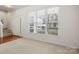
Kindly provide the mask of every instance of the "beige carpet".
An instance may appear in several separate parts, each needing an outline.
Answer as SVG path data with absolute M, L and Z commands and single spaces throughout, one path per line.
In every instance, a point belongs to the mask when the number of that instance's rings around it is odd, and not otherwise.
M 73 49 L 63 47 L 51 44 L 43 42 L 33 40 L 29 39 L 25 39 L 19 38 L 21 39 L 16 40 L 6 43 L 0 45 L 0 53 L 14 53 L 12 54 L 16 53 L 20 54 L 19 53 L 34 54 L 49 54 L 47 53 L 54 54 L 64 54 L 68 53 L 66 54 L 71 53 L 77 53 L 77 51 Z

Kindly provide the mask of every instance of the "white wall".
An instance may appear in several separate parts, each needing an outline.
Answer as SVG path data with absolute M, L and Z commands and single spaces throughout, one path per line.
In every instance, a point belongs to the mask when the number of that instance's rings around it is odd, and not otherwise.
M 59 23 L 59 32 L 58 37 L 56 36 L 45 34 L 44 35 L 42 34 L 29 33 L 28 30 L 28 21 L 29 23 L 28 17 L 28 13 L 34 11 L 41 10 L 39 9 L 44 9 L 52 7 L 56 7 L 54 6 L 49 6 L 51 5 L 47 6 L 49 5 L 45 6 L 31 6 L 18 10 L 14 12 L 12 16 L 13 16 L 12 21 L 10 21 L 10 25 L 13 26 L 11 28 L 13 29 L 13 33 L 17 35 L 21 35 L 25 37 L 34 39 L 47 42 L 52 43 L 63 45 L 68 47 L 79 48 L 79 36 L 78 38 L 79 31 L 78 33 L 79 28 L 78 24 L 79 18 L 78 14 L 79 16 L 79 12 L 78 12 L 79 10 L 79 6 L 57 6 L 60 7 L 59 18 L 58 23 L 59 21 L 58 25 Z M 20 18 L 21 16 L 21 31 L 20 28 L 20 20 L 19 22 Z
M 78 10 L 79 6 L 64 6 L 66 7 L 62 6 L 60 12 L 60 23 L 59 21 L 60 25 L 59 28 L 60 26 L 59 33 L 59 34 L 62 40 L 62 43 L 67 46 L 70 46 L 75 48 L 78 47 L 79 49 L 79 41 L 78 34 L 79 32 L 77 28 L 79 28 L 78 23 L 79 18 L 78 13 L 79 15 L 79 8 Z
M 20 34 L 20 26 L 19 19 L 19 15 L 17 16 L 13 14 L 15 13 L 11 12 L 8 12 L 7 17 L 8 27 L 12 30 L 13 34 L 18 35 Z

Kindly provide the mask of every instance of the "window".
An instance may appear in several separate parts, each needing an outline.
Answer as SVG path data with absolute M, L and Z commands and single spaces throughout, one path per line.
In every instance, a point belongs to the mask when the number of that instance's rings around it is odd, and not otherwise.
M 47 10 L 39 10 L 41 11 L 37 11 L 37 17 L 36 21 L 37 21 L 36 25 L 36 29 L 37 33 L 45 33 L 46 25 L 46 21 L 45 23 L 46 19 L 46 17 L 45 19 L 46 15 L 45 11 Z
M 29 26 L 29 31 L 33 33 L 40 33 L 45 34 L 45 33 L 54 35 L 58 35 L 58 16 L 59 8 L 57 7 L 53 8 L 50 8 L 46 9 L 33 12 L 29 13 L 29 21 L 30 19 Z

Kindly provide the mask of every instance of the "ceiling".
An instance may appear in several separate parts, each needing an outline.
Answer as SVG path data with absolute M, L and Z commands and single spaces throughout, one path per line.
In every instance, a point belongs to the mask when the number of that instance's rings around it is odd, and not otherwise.
M 10 12 L 15 10 L 23 8 L 29 6 L 27 5 L 9 5 L 12 7 L 7 7 L 7 5 L 0 5 L 0 11 Z

